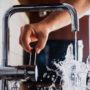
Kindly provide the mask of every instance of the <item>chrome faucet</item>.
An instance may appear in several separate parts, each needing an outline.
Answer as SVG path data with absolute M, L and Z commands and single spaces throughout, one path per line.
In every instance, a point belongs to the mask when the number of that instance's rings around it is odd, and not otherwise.
M 10 8 L 6 13 L 4 19 L 4 23 L 3 38 L 3 43 L 4 41 L 3 50 L 3 61 L 2 66 L 7 66 L 8 59 L 9 47 L 9 29 L 8 24 L 9 18 L 15 13 L 20 12 L 24 12 L 31 11 L 29 12 L 41 11 L 45 11 L 43 10 L 48 11 L 60 11 L 65 10 L 70 14 L 72 22 L 72 27 L 71 31 L 74 32 L 78 31 L 79 29 L 77 13 L 75 9 L 70 5 L 65 3 L 61 3 L 63 4 L 53 4 L 49 5 L 51 4 L 43 5 L 16 5 Z
M 61 4 L 53 4 L 39 5 L 16 5 L 10 8 L 6 13 L 4 17 L 4 24 L 3 22 L 4 27 L 3 25 L 4 30 L 2 32 L 3 36 L 2 34 L 3 38 L 2 36 L 3 40 L 3 53 L 2 51 L 3 55 L 3 59 L 2 64 L 3 69 L 5 66 L 8 70 L 8 67 L 6 67 L 8 62 L 9 47 L 9 27 L 8 23 L 11 16 L 16 13 L 19 12 L 27 12 L 28 10 L 28 12 L 43 11 L 61 11 L 65 10 L 69 13 L 71 17 L 72 25 L 71 31 L 73 32 L 77 32 L 79 30 L 78 23 L 79 25 L 78 20 L 77 13 L 75 9 L 70 5 L 65 3 Z M 2 86 L 2 89 L 5 90 L 6 90 L 5 87 L 3 87 L 5 83 L 5 81 L 2 82 L 4 82 Z M 12 73 L 11 71 L 10 74 Z

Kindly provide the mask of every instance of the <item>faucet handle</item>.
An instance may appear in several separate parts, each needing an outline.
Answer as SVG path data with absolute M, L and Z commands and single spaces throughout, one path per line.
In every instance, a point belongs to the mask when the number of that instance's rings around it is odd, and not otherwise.
M 36 54 L 35 47 L 37 43 L 38 42 L 32 42 L 34 43 L 30 43 L 30 46 L 33 48 L 31 53 L 30 54 L 29 65 L 36 65 Z

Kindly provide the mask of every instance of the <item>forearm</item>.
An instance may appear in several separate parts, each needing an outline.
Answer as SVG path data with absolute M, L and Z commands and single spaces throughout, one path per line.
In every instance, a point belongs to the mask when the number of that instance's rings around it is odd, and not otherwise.
M 69 14 L 65 11 L 55 11 L 57 12 L 53 12 L 43 20 L 39 23 L 42 24 L 46 26 L 46 28 L 50 29 L 49 30 L 49 32 L 51 32 L 55 30 L 59 29 L 68 25 L 71 23 L 71 19 Z M 78 1 L 76 2 L 71 3 L 73 2 L 69 3 L 74 6 L 77 12 L 79 18 L 81 18 L 84 14 L 90 7 L 90 2 L 83 2 L 82 4 L 80 0 L 77 0 L 79 1 L 75 0 Z M 68 1 L 69 0 L 67 0 L 67 1 Z M 77 5 L 77 3 L 78 3 L 78 4 Z
M 57 12 L 52 12 L 49 16 L 42 21 L 40 23 L 46 26 L 47 29 L 48 27 L 49 32 L 51 32 L 55 30 L 57 30 L 70 24 L 71 21 L 69 13 L 65 11 L 61 12 L 63 11 L 55 11 Z

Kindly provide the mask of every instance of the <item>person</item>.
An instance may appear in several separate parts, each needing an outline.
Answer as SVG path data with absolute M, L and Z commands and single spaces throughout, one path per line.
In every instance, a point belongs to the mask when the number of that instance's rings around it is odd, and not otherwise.
M 57 30 L 70 24 L 71 22 L 71 20 L 69 14 L 65 11 L 55 11 L 57 12 L 53 12 L 45 18 L 39 22 L 37 23 L 30 24 L 26 24 L 26 25 L 21 27 L 21 31 L 19 41 L 20 45 L 22 46 L 24 50 L 30 53 L 32 50 L 33 49 L 30 45 L 30 43 L 37 41 L 37 43 L 35 47 L 35 50 L 37 54 L 40 53 L 41 50 L 45 47 L 48 37 L 50 33 L 51 32 Z M 70 4 L 74 7 L 75 7 L 76 10 L 78 15 L 79 19 L 84 16 L 84 13 L 90 9 L 90 0 L 61 0 L 60 3 L 66 3 Z

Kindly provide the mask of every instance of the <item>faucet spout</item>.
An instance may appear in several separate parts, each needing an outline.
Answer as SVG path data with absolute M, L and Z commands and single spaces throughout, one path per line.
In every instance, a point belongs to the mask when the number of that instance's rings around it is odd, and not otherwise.
M 67 12 L 68 11 L 71 17 L 71 19 L 72 23 L 71 21 L 72 26 L 70 27 L 72 27 L 71 30 L 72 32 L 76 32 L 79 31 L 79 21 L 76 9 L 71 5 L 64 3 L 63 2 L 64 8 Z
M 77 13 L 75 9 L 70 5 L 65 3 L 61 4 L 53 4 L 49 5 L 51 4 L 43 5 L 16 5 L 10 8 L 6 13 L 4 19 L 4 23 L 3 38 L 3 43 L 4 41 L 3 50 L 3 66 L 6 66 L 8 61 L 8 55 L 9 51 L 8 53 L 9 50 L 8 45 L 9 47 L 8 43 L 9 44 L 8 40 L 9 42 L 9 29 L 8 25 L 9 27 L 8 23 L 10 16 L 12 16 L 14 13 L 19 12 L 25 12 L 30 11 L 31 12 L 38 11 L 42 11 L 40 10 L 45 11 L 43 10 L 48 11 L 57 11 L 61 10 L 59 11 L 65 10 L 70 14 L 72 22 L 72 29 L 70 29 L 74 32 L 78 31 L 79 30 L 78 25 L 79 27 L 78 23 L 79 25 L 78 20 Z

